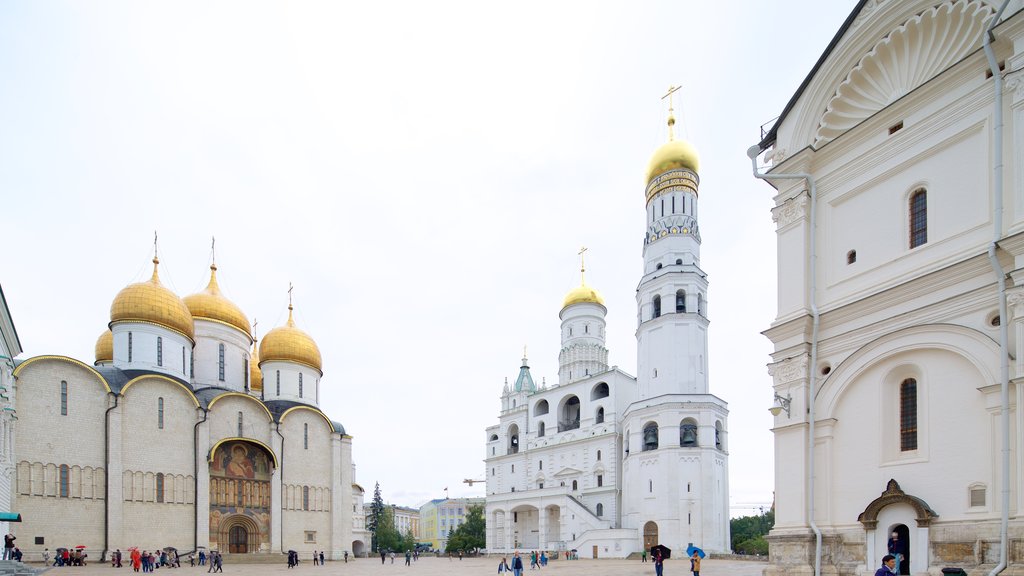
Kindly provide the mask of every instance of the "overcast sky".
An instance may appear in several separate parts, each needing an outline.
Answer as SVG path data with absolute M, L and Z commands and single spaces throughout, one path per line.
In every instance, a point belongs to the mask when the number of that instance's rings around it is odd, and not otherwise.
M 325 360 L 320 406 L 352 434 L 359 481 L 369 492 L 378 480 L 387 501 L 412 507 L 437 496 L 483 496 L 484 484 L 466 486 L 463 478 L 484 478 L 485 428 L 497 422 L 502 382 L 515 377 L 526 344 L 535 381 L 557 382 L 560 301 L 579 282 L 577 250 L 587 245 L 587 279 L 607 299 L 609 363 L 636 374 L 636 302 L 644 227 L 644 170 L 651 153 L 666 140 L 664 92 L 677 84 L 677 135 L 691 140 L 701 153 L 700 214 L 703 268 L 709 273 L 710 391 L 729 402 L 731 497 L 735 516 L 772 501 L 771 380 L 765 368 L 771 343 L 760 334 L 776 316 L 776 269 L 771 187 L 751 177 L 745 150 L 760 139 L 760 126 L 777 116 L 855 4 L 851 1 L 641 2 L 259 2 L 83 2 L 7 1 L 0 4 L 0 195 L 5 247 L 0 277 L 25 352 L 20 358 L 61 353 L 92 363 L 94 342 L 109 322 L 109 305 L 121 287 L 150 277 L 153 231 L 160 231 L 161 280 L 182 297 L 205 288 L 212 236 L 216 236 L 220 286 L 265 332 L 287 320 L 288 282 L 294 283 L 296 323 L 317 340 Z

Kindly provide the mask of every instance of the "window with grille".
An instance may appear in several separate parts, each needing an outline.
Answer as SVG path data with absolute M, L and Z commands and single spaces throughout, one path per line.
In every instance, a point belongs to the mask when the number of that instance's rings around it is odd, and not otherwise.
M 131 363 L 133 358 L 133 336 L 132 332 L 128 332 L 128 362 Z
M 161 503 L 165 502 L 165 477 L 163 473 L 158 473 L 156 476 L 156 502 Z
M 219 346 L 219 365 L 218 380 L 223 382 L 225 379 L 225 347 L 222 342 Z
M 986 487 L 975 487 L 970 489 L 970 507 L 986 507 Z
M 901 451 L 912 451 L 918 449 L 917 434 L 917 383 L 915 379 L 909 378 L 903 381 L 900 386 L 900 441 Z
M 164 400 L 161 396 L 158 399 L 158 429 L 164 429 Z
M 309 438 L 308 429 L 308 423 L 304 423 L 304 437 L 303 441 L 304 445 L 304 449 L 308 449 L 309 441 L 308 443 Z
M 163 365 L 163 354 L 162 337 L 157 336 L 157 365 L 162 368 Z
M 303 396 L 303 374 L 300 372 L 298 376 L 298 383 L 299 397 L 302 398 Z
M 244 419 L 243 412 L 238 412 L 238 434 L 236 434 L 240 437 L 243 436 L 243 431 Z
M 927 192 L 923 189 L 919 189 L 913 193 L 910 199 L 909 213 L 910 221 L 909 231 L 910 233 L 910 248 L 914 248 L 927 243 Z
M 68 465 L 61 465 L 59 471 L 59 497 L 64 498 L 68 498 L 70 494 L 69 488 L 70 480 L 70 473 Z
M 66 381 L 61 381 L 60 405 L 61 415 L 67 416 L 68 412 L 68 385 Z

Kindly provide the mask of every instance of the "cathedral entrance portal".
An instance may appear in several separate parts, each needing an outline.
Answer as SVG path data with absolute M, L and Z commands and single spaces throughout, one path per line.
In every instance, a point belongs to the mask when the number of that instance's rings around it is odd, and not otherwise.
M 649 550 L 659 543 L 658 536 L 658 527 L 656 523 L 652 521 L 648 521 L 644 526 L 644 549 Z
M 243 526 L 239 525 L 234 525 L 229 531 L 229 553 L 244 553 L 248 552 L 248 545 L 247 547 L 248 536 L 247 532 Z
M 210 546 L 229 553 L 253 553 L 270 550 L 271 500 L 271 480 L 276 461 L 271 452 L 261 444 L 247 440 L 231 438 L 218 442 L 210 453 Z

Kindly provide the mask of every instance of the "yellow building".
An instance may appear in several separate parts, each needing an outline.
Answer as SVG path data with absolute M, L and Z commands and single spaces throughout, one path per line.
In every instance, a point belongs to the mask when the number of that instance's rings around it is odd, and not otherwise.
M 484 498 L 458 498 L 454 499 L 433 499 L 419 508 L 419 519 L 420 535 L 417 542 L 429 543 L 434 550 L 444 550 L 447 544 L 449 534 L 464 523 L 470 506 L 482 506 L 486 503 Z

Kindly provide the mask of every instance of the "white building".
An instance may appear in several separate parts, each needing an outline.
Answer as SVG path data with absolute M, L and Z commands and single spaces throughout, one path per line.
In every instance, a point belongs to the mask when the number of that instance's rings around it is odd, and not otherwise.
M 23 515 L 23 523 L 14 527 L 20 547 L 33 558 L 45 548 L 83 544 L 95 557 L 134 546 L 149 550 L 172 546 L 183 552 L 204 547 L 234 554 L 324 550 L 333 559 L 365 548 L 365 531 L 354 527 L 355 509 L 362 504 L 351 458 L 351 436 L 317 407 L 322 373 L 321 353 L 313 339 L 294 324 L 290 303 L 287 323 L 268 332 L 257 349 L 246 315 L 220 292 L 213 265 L 206 290 L 182 299 L 160 284 L 155 257 L 152 279 L 127 286 L 112 300 L 109 326 L 97 340 L 95 365 L 60 355 L 37 356 L 17 363 L 14 371 L 18 422 L 16 436 L 22 451 L 16 466 L 14 508 Z
M 776 523 L 770 537 L 770 575 L 823 573 L 871 574 L 879 565 L 893 530 L 906 545 L 902 574 L 937 574 L 945 566 L 963 566 L 975 575 L 996 567 L 1007 550 L 1010 574 L 1024 571 L 1022 477 L 1022 388 L 1017 384 L 1024 373 L 1024 88 L 1024 18 L 1019 0 L 1012 2 L 993 31 L 993 63 L 1004 70 L 993 77 L 983 44 L 1000 3 L 981 0 L 860 1 L 766 137 L 750 154 L 762 153 L 775 195 L 778 251 L 778 314 L 766 335 L 775 343 L 770 372 L 774 378 Z M 1005 510 L 1008 543 L 1004 539 L 1001 518 Z
M 707 369 L 708 281 L 700 266 L 697 155 L 690 143 L 672 139 L 656 151 L 648 167 L 645 199 L 647 211 L 642 273 L 637 293 L 638 378 L 608 365 L 604 300 L 597 291 L 583 283 L 568 293 L 561 308 L 561 343 L 557 386 L 537 388 L 525 357 L 514 385 L 504 387 L 498 425 L 487 428 L 487 546 L 491 552 L 510 552 L 517 549 L 575 550 L 587 557 L 622 557 L 659 543 L 680 551 L 693 543 L 713 552 L 729 550 L 727 418 L 726 403 L 710 393 Z
M 15 454 L 15 426 L 17 419 L 14 379 L 15 358 L 23 352 L 2 288 L 0 286 L 0 512 L 19 512 L 12 508 L 11 485 L 14 474 Z M 4 534 L 10 532 L 10 525 L 6 522 L 0 522 L 0 531 Z

